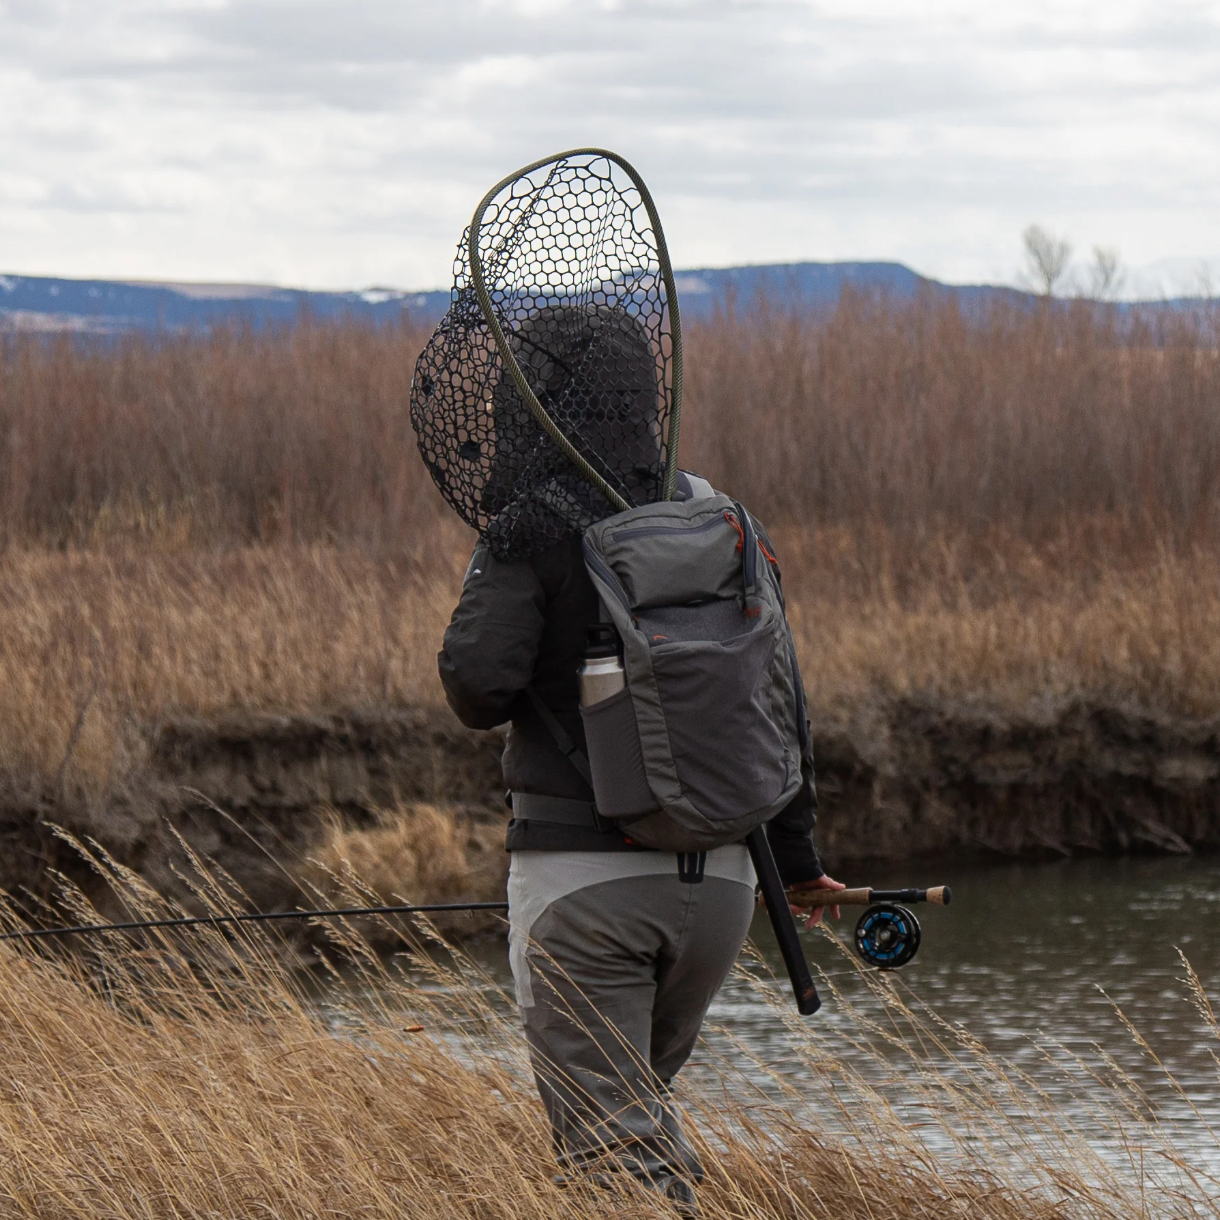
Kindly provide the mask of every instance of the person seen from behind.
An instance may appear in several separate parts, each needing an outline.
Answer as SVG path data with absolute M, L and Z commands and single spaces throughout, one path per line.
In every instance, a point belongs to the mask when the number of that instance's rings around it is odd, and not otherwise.
M 567 532 L 553 524 L 566 510 L 560 473 L 530 490 L 534 514 L 551 513 L 548 536 L 525 558 L 497 558 L 486 536 L 475 546 L 438 660 L 448 704 L 466 726 L 480 730 L 509 725 L 502 765 L 513 809 L 508 828 L 511 967 L 536 1081 L 551 1124 L 561 1185 L 633 1183 L 666 1197 L 683 1215 L 696 1215 L 695 1189 L 704 1175 L 672 1099 L 673 1080 L 691 1054 L 709 1007 L 740 953 L 755 907 L 755 876 L 748 851 L 740 841 L 699 853 L 661 852 L 631 841 L 630 828 L 599 818 L 592 786 L 573 760 L 588 753 L 577 676 L 591 631 L 605 624 L 605 613 L 582 553 L 582 517 Z M 655 357 L 646 335 L 625 315 L 597 308 L 558 307 L 541 310 L 512 336 L 523 365 L 546 401 L 565 401 L 567 424 L 597 445 L 599 459 L 632 487 L 637 503 L 661 499 L 661 454 L 647 421 L 655 411 Z M 792 905 L 817 923 L 826 891 L 843 887 L 825 874 L 812 838 L 817 806 L 811 752 L 805 732 L 797 793 L 765 828 Z M 483 493 L 503 524 L 519 529 L 524 518 L 509 493 L 537 443 L 501 447 Z M 501 433 L 536 436 L 508 385 L 490 403 Z M 638 426 L 607 426 L 609 384 L 598 385 L 597 369 L 611 370 L 618 403 L 635 387 Z M 677 500 L 712 494 L 704 479 L 679 473 Z M 768 555 L 774 554 L 765 533 L 754 523 Z

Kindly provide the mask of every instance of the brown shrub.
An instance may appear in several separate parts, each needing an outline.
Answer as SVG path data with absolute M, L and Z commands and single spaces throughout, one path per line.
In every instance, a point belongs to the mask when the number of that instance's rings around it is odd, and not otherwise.
M 764 519 L 839 524 L 877 522 L 900 532 L 985 533 L 996 529 L 1042 541 L 1083 516 L 1120 523 L 1123 539 L 1212 539 L 1215 534 L 1220 463 L 1220 312 L 1129 314 L 1083 302 L 1050 311 L 997 303 L 967 318 L 954 300 L 925 296 L 907 304 L 848 292 L 830 315 L 796 314 L 768 300 L 689 328 L 684 460 L 746 500 Z
M 687 326 L 683 461 L 741 497 L 770 523 L 883 524 L 892 530 L 982 534 L 998 529 L 1042 542 L 1082 517 L 1112 521 L 1122 539 L 1209 540 L 1214 536 L 1220 464 L 1220 311 L 1132 314 L 1081 302 L 1048 311 L 999 302 L 966 317 L 954 299 L 931 295 L 905 302 L 848 292 L 830 314 L 797 313 L 767 299 Z M 90 545 L 150 535 L 157 546 L 326 541 L 392 551 L 423 544 L 445 512 L 416 453 L 407 410 L 412 364 L 427 334 L 409 323 L 385 328 L 304 321 L 292 328 L 118 340 L 102 346 L 8 335 L 0 346 L 0 541 Z
M 409 324 L 378 329 L 350 323 L 323 325 L 305 320 L 290 329 L 218 330 L 207 336 L 128 337 L 101 345 L 16 335 L 0 339 L 0 541 L 97 546 L 109 539 L 149 536 L 156 546 L 170 541 L 200 545 L 341 540 L 388 551 L 417 545 L 436 519 L 437 500 L 416 453 L 406 408 L 414 360 L 427 335 Z
M 1008 707 L 1047 697 L 1128 701 L 1196 715 L 1218 710 L 1216 513 L 1220 504 L 1220 313 L 1132 315 L 1083 304 L 1033 312 L 1002 303 L 967 318 L 951 299 L 893 302 L 848 293 L 829 315 L 797 315 L 766 301 L 688 327 L 684 461 L 741 497 L 774 529 L 817 715 L 842 716 L 873 698 L 927 690 Z M 139 764 L 149 725 L 179 716 L 208 716 L 235 707 L 295 713 L 440 701 L 433 660 L 472 538 L 442 503 L 416 454 L 406 404 L 422 329 L 304 322 L 292 329 L 127 339 L 99 346 L 10 335 L 0 346 L 0 762 L 9 787 L 104 793 Z

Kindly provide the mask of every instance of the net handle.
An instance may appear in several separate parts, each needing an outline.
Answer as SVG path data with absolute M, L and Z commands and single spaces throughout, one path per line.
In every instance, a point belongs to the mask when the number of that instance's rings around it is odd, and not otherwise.
M 475 294 L 501 357 L 522 399 L 543 429 L 586 479 L 591 483 L 621 512 L 632 507 L 584 458 L 545 410 L 527 381 L 496 315 L 485 280 L 477 243 L 485 211 L 500 192 L 519 179 L 541 168 L 579 156 L 601 157 L 620 167 L 628 176 L 639 192 L 655 236 L 658 262 L 666 292 L 673 351 L 669 424 L 666 439 L 666 462 L 662 499 L 672 499 L 676 484 L 682 381 L 681 329 L 676 288 L 669 256 L 658 213 L 648 188 L 632 165 L 616 153 L 601 148 L 578 148 L 545 157 L 508 175 L 489 190 L 475 209 L 468 237 L 468 255 Z

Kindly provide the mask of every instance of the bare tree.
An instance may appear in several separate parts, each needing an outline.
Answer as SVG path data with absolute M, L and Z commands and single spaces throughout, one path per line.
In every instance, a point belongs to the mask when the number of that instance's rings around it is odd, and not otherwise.
M 1095 246 L 1093 250 L 1093 262 L 1090 272 L 1090 295 L 1097 300 L 1110 300 L 1117 296 L 1126 275 L 1121 266 L 1117 249 Z
M 1072 251 L 1071 245 L 1064 239 L 1056 238 L 1036 224 L 1031 224 L 1025 231 L 1023 235 L 1029 277 L 1048 299 L 1066 271 Z

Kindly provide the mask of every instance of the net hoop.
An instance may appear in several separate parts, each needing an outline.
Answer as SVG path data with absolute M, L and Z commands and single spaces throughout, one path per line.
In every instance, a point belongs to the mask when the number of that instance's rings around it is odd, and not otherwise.
M 479 236 L 485 212 L 502 192 L 527 175 L 551 165 L 557 170 L 574 157 L 600 157 L 619 167 L 630 179 L 644 205 L 656 243 L 657 262 L 665 288 L 672 350 L 669 417 L 666 438 L 666 463 L 661 498 L 673 499 L 678 469 L 677 459 L 682 383 L 682 341 L 677 292 L 664 234 L 655 204 L 645 182 L 632 165 L 616 153 L 601 148 L 577 148 L 548 156 L 510 173 L 487 192 L 474 211 L 467 240 L 467 255 L 476 298 L 499 354 L 521 398 L 544 431 L 581 474 L 621 512 L 632 506 L 592 467 L 546 411 L 527 380 L 496 313 L 484 275 L 483 262 L 479 252 Z

